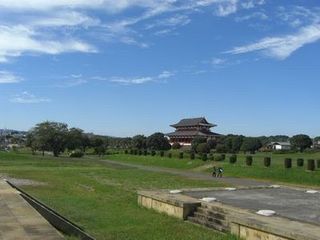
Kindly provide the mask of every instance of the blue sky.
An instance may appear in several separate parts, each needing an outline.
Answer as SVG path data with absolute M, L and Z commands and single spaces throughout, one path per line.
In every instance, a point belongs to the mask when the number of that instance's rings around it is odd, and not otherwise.
M 47 1 L 37 0 L 0 0 L 0 106 L 1 110 L 0 127 L 27 130 L 37 123 L 45 120 L 60 121 L 91 132 L 116 136 L 130 136 L 140 133 L 148 135 L 156 131 L 170 132 L 169 126 L 182 118 L 204 116 L 219 126 L 214 131 L 224 134 L 231 133 L 256 136 L 261 135 L 306 133 L 312 136 L 320 135 L 320 115 L 319 111 L 320 69 L 319 59 L 320 47 L 320 4 L 318 0 L 162 0 L 66 0 Z

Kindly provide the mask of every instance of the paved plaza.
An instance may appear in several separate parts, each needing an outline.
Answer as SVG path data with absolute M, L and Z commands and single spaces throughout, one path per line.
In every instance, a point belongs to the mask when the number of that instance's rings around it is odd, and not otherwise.
M 0 179 L 0 240 L 44 240 L 42 239 L 51 240 L 61 240 L 65 238 L 52 226 L 34 209 L 21 197 L 18 191 L 13 188 L 4 180 Z
M 307 190 L 282 187 L 280 188 L 272 188 L 250 189 L 244 189 L 232 191 L 221 190 L 211 191 L 204 191 L 184 192 L 184 194 L 198 199 L 206 197 L 211 197 L 216 198 L 219 202 L 236 207 L 244 209 L 248 209 L 253 211 L 264 210 L 271 210 L 275 211 L 277 215 L 294 220 L 320 225 L 320 192 L 314 193 L 307 193 Z

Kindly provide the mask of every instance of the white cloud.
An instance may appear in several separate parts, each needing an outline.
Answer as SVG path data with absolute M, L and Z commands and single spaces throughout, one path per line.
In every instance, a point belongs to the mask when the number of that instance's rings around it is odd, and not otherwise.
M 172 72 L 168 71 L 164 71 L 158 75 L 158 79 L 166 79 L 174 76 L 175 74 Z
M 61 11 L 53 15 L 49 15 L 37 17 L 32 17 L 35 19 L 31 19 L 31 20 L 28 24 L 32 26 L 39 27 L 65 27 L 80 26 L 78 25 L 85 27 L 97 26 L 101 23 L 99 19 L 93 18 L 90 17 L 82 13 L 81 13 L 74 11 Z
M 121 84 L 126 85 L 140 85 L 145 83 L 154 81 L 155 80 L 151 77 L 143 77 L 127 78 L 123 78 L 115 77 L 110 80 L 112 82 Z
M 191 19 L 186 15 L 177 15 L 167 18 L 158 20 L 153 23 L 147 25 L 146 28 L 147 29 L 151 29 L 157 27 L 171 27 L 184 26 L 190 23 L 191 21 Z
M 19 83 L 17 82 L 19 82 L 23 79 L 17 76 L 12 73 L 5 71 L 0 71 L 0 84 Z
M 308 9 L 308 8 L 301 6 L 294 6 L 289 8 L 279 7 L 277 11 L 277 17 L 283 22 L 294 28 L 296 28 L 305 25 L 309 25 L 313 24 L 318 23 L 320 22 L 320 8 L 318 7 Z
M 70 39 L 63 40 L 51 39 L 44 39 L 39 32 L 37 32 L 31 28 L 22 25 L 12 26 L 6 26 L 0 25 L 0 62 L 7 62 L 9 57 L 16 57 L 21 55 L 24 53 L 41 53 L 54 55 L 66 52 L 94 52 L 96 51 L 94 47 L 84 42 L 78 40 Z
M 270 37 L 264 38 L 257 42 L 252 44 L 251 44 L 238 47 L 226 52 L 232 54 L 240 54 L 257 51 L 274 58 L 282 60 L 290 56 L 294 52 L 300 48 L 307 44 L 313 43 L 320 40 L 320 24 L 314 24 L 304 27 L 302 27 L 299 31 L 294 34 L 278 37 Z
M 227 61 L 224 59 L 218 58 L 214 58 L 211 60 L 211 64 L 214 65 L 221 65 L 225 63 Z
M 237 17 L 234 19 L 238 22 L 246 21 L 254 19 L 267 20 L 269 18 L 265 13 L 261 12 L 254 12 L 254 13 L 243 16 Z
M 243 1 L 241 4 L 242 7 L 246 9 L 254 8 L 257 5 L 261 5 L 265 4 L 265 0 L 246 0 L 248 1 Z
M 172 77 L 175 75 L 174 73 L 166 70 L 162 72 L 156 76 L 135 77 L 130 78 L 124 77 L 114 77 L 110 79 L 110 82 L 116 83 L 124 85 L 139 85 L 152 82 L 163 82 L 163 81 Z
M 14 96 L 10 101 L 14 103 L 27 104 L 34 104 L 38 103 L 51 102 L 51 100 L 47 98 L 41 98 L 37 97 L 33 94 L 30 93 L 26 91 Z
M 230 1 L 225 1 L 218 5 L 216 11 L 216 15 L 221 16 L 226 16 L 236 12 L 238 8 L 237 3 L 238 5 L 238 0 L 228 0 Z

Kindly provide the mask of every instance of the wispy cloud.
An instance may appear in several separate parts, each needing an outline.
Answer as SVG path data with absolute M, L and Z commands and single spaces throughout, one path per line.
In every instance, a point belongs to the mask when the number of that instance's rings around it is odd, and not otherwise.
M 270 18 L 263 12 L 256 12 L 246 15 L 237 17 L 234 19 L 238 22 L 248 21 L 253 19 L 266 20 Z
M 53 87 L 64 88 L 68 88 L 80 86 L 88 83 L 88 81 L 86 77 L 85 77 L 81 74 L 72 74 L 68 76 L 56 77 L 59 83 L 58 83 Z
M 84 42 L 73 39 L 59 40 L 46 39 L 42 37 L 40 33 L 35 31 L 31 28 L 26 27 L 21 25 L 15 26 L 5 26 L 1 25 L 0 28 L 0 62 L 6 62 L 11 57 L 17 57 L 25 53 L 39 53 L 49 54 L 53 55 L 58 54 L 65 52 L 94 52 L 96 51 L 94 47 Z
M 163 81 L 172 77 L 175 75 L 173 72 L 167 71 L 163 71 L 163 72 L 159 74 L 156 76 L 135 77 L 112 77 L 110 80 L 110 82 L 117 83 L 123 85 L 139 85 L 152 82 L 163 82 Z
M 302 26 L 310 25 L 312 24 L 319 23 L 320 21 L 320 7 L 310 8 L 311 9 L 301 6 L 293 6 L 291 7 L 280 7 L 277 9 L 277 13 L 276 15 L 278 19 L 292 27 L 295 28 Z
M 22 81 L 22 78 L 17 76 L 14 74 L 10 72 L 4 71 L 0 71 L 0 84 L 19 83 L 18 82 Z
M 43 98 L 35 96 L 35 95 L 30 93 L 26 91 L 25 91 L 20 94 L 14 96 L 10 101 L 14 103 L 25 104 L 35 104 L 40 103 L 51 102 L 51 100 L 47 98 Z
M 320 40 L 320 24 L 314 24 L 307 26 L 300 29 L 294 34 L 276 37 L 270 37 L 264 38 L 259 41 L 255 43 L 250 44 L 238 47 L 226 52 L 232 54 L 242 54 L 252 52 L 261 52 L 265 55 L 278 59 L 282 60 L 290 56 L 294 52 L 307 44 L 310 44 Z

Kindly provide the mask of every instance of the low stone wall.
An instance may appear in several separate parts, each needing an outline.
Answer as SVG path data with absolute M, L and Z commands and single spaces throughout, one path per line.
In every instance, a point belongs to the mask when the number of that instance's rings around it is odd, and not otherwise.
M 144 207 L 155 210 L 161 213 L 165 213 L 170 216 L 185 220 L 187 219 L 187 217 L 195 211 L 197 207 L 201 205 L 200 201 L 194 199 L 189 197 L 178 194 L 169 194 L 168 191 L 138 191 L 138 204 Z
M 320 226 L 292 220 L 277 216 L 267 217 L 258 215 L 246 209 L 241 209 L 218 202 L 206 203 L 195 198 L 189 197 L 179 193 L 177 194 L 170 194 L 168 190 L 164 190 L 160 191 L 138 191 L 138 201 L 139 205 L 164 213 L 177 218 L 186 220 L 188 216 L 192 216 L 198 207 L 210 209 L 213 211 L 217 210 L 224 213 L 226 219 L 231 233 L 241 238 L 248 240 L 320 240 Z M 190 189 L 185 189 L 184 191 L 190 191 Z M 192 189 L 192 191 L 197 191 L 196 189 Z M 202 191 L 204 189 L 198 189 Z

